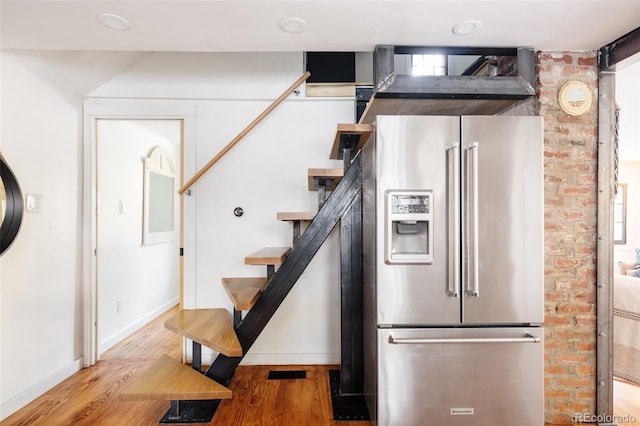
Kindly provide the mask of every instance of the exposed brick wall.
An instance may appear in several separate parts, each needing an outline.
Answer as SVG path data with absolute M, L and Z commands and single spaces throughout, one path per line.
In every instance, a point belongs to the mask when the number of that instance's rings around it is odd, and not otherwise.
M 539 89 L 539 113 L 545 117 L 545 210 L 545 401 L 546 423 L 571 424 L 573 416 L 578 413 L 594 413 L 596 407 L 596 274 L 597 153 L 597 64 L 596 51 L 583 52 L 539 52 L 538 57 Z M 557 98 L 561 85 L 570 80 L 584 81 L 592 89 L 593 105 L 585 115 L 571 117 L 560 109 Z

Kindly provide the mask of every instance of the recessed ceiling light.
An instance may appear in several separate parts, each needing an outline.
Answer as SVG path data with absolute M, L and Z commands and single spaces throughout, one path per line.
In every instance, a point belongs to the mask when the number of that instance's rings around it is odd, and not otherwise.
M 107 13 L 103 13 L 98 16 L 99 22 L 105 26 L 112 29 L 122 31 L 126 31 L 130 29 L 131 25 L 129 21 L 123 17 L 115 14 Z
M 479 30 L 482 26 L 482 22 L 475 20 L 467 20 L 457 24 L 453 27 L 452 31 L 455 35 L 464 36 L 469 35 Z
M 301 33 L 305 31 L 307 27 L 307 23 L 303 19 L 297 18 L 287 18 L 279 21 L 279 26 L 282 31 L 289 33 Z

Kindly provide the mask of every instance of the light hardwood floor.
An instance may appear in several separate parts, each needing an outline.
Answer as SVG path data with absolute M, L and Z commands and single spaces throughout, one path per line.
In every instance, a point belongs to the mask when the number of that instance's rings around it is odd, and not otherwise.
M 169 403 L 165 401 L 120 401 L 119 394 L 136 372 L 144 369 L 164 353 L 180 360 L 180 337 L 163 327 L 163 322 L 177 311 L 177 306 L 153 321 L 136 333 L 103 354 L 100 361 L 96 365 L 78 372 L 2 422 L 2 426 L 57 426 L 62 425 L 147 426 L 156 425 L 169 408 Z M 222 402 L 210 424 L 236 426 L 252 425 L 261 426 L 304 425 L 369 426 L 371 422 L 333 422 L 328 379 L 328 370 L 339 366 L 239 366 L 230 386 L 234 394 L 234 399 Z M 277 369 L 304 369 L 307 373 L 307 379 L 279 380 L 267 380 L 268 372 Z
M 176 311 L 176 307 L 158 318 L 133 335 L 106 352 L 95 366 L 81 370 L 2 422 L 2 426 L 58 426 L 62 425 L 147 426 L 156 425 L 170 405 L 165 401 L 120 401 L 119 393 L 133 376 L 164 353 L 180 359 L 180 337 L 163 328 L 164 321 Z M 235 395 L 232 400 L 222 402 L 211 424 L 228 426 L 281 426 L 285 425 L 306 426 L 369 426 L 371 422 L 333 422 L 327 371 L 338 366 L 239 366 L 230 386 Z M 640 426 L 640 387 L 617 381 L 614 385 L 616 401 L 614 412 L 617 416 L 633 415 Z M 266 380 L 270 369 L 306 369 L 307 379 L 281 380 Z
M 614 380 L 614 415 L 621 419 L 619 423 L 620 426 L 624 426 L 625 423 L 633 425 L 640 425 L 640 386 L 634 384 L 629 382 L 618 380 Z M 636 421 L 630 421 L 634 419 Z

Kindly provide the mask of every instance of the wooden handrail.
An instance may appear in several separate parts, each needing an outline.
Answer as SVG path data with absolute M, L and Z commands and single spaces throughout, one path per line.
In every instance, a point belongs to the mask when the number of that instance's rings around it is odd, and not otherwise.
M 190 179 L 177 191 L 181 195 L 199 179 L 214 165 L 223 157 L 247 134 L 263 119 L 300 85 L 310 77 L 311 73 L 307 71 L 294 83 L 288 88 L 275 100 L 257 117 L 230 142 L 215 156 Z

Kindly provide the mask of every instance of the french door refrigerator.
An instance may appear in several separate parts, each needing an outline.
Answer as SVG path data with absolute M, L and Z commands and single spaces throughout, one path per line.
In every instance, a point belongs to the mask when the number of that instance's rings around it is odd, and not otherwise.
M 543 122 L 541 117 L 484 116 L 377 116 L 374 135 L 363 149 L 363 244 L 364 280 L 365 398 L 375 424 L 408 426 L 487 425 L 539 426 L 544 424 L 543 379 Z

